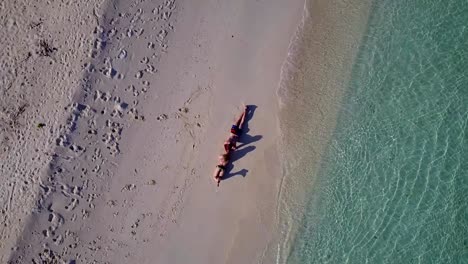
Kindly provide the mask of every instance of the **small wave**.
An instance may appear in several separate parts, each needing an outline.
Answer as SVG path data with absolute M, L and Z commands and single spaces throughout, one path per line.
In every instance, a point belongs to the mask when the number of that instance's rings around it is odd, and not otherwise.
M 304 26 L 310 15 L 307 8 L 307 1 L 305 1 L 304 6 L 302 18 L 297 28 L 295 33 L 290 42 L 288 49 L 287 55 L 282 65 L 280 75 L 280 79 L 277 91 L 278 102 L 281 110 L 288 102 L 293 100 L 290 89 L 288 84 L 290 84 L 294 79 L 294 77 L 299 70 L 300 72 L 300 65 L 298 65 L 299 60 L 300 56 L 300 49 L 301 37 L 304 33 Z
M 277 198 L 277 206 L 276 210 L 277 226 L 278 233 L 275 235 L 279 236 L 274 240 L 274 245 L 271 245 L 275 257 L 276 263 L 285 263 L 287 259 L 286 256 L 293 238 L 294 231 L 293 229 L 297 226 L 296 221 L 293 217 L 295 214 L 291 211 L 296 208 L 291 207 L 291 198 L 290 191 L 285 180 L 287 175 L 290 175 L 290 168 L 295 167 L 294 161 L 295 159 L 291 157 L 285 152 L 287 143 L 286 143 L 283 123 L 281 116 L 278 124 L 280 124 L 280 143 L 278 147 L 281 156 L 280 162 L 282 177 Z M 284 111 L 286 106 L 298 99 L 298 94 L 291 89 L 291 85 L 299 74 L 301 70 L 300 57 L 300 48 L 302 37 L 304 33 L 304 26 L 309 17 L 309 13 L 307 7 L 307 1 L 305 1 L 303 10 L 302 17 L 293 36 L 290 41 L 286 57 L 281 68 L 279 85 L 278 83 L 277 95 L 280 112 Z
M 323 157 L 336 125 L 337 117 L 358 48 L 366 27 L 369 1 L 350 1 L 353 3 L 344 3 L 337 1 L 327 1 L 321 2 L 305 1 L 303 15 L 289 46 L 287 56 L 282 66 L 277 92 L 279 108 L 279 124 L 280 136 L 279 149 L 282 172 L 282 178 L 279 192 L 276 211 L 278 232 L 275 242 L 275 259 L 278 264 L 287 262 L 305 211 L 305 204 L 315 204 L 314 184 L 323 165 Z

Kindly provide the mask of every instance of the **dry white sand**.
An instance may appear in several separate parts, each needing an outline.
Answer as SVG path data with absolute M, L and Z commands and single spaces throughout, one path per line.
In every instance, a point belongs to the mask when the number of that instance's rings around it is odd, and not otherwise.
M 280 177 L 276 147 L 278 138 L 276 90 L 278 86 L 280 68 L 286 55 L 289 41 L 301 17 L 304 1 L 204 1 L 145 0 L 129 2 L 121 1 L 108 6 L 95 2 L 81 6 L 76 4 L 41 3 L 38 8 L 26 5 L 22 8 L 4 3 L 0 4 L 2 28 L 9 37 L 0 45 L 14 50 L 2 57 L 2 99 L 9 98 L 2 102 L 2 181 L 0 189 L 2 199 L 1 262 L 58 261 L 84 263 L 244 263 L 257 263 L 261 261 L 273 231 L 276 203 Z M 214 184 L 211 175 L 232 122 L 241 111 L 242 102 L 251 106 L 243 145 L 233 156 L 233 167 L 219 188 Z M 25 39 L 31 38 L 39 44 L 27 47 Z M 50 45 L 50 51 L 40 44 L 43 37 Z M 31 55 L 24 63 L 20 59 L 32 49 Z M 20 10 L 26 10 L 34 15 L 22 17 Z M 22 89 L 22 79 L 30 86 Z M 38 123 L 44 123 L 46 127 L 36 128 Z

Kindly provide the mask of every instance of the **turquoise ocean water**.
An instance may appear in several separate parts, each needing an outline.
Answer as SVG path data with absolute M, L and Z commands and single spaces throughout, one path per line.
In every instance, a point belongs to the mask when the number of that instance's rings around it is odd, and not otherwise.
M 308 191 L 308 201 L 290 250 L 287 254 L 287 263 L 468 263 L 468 2 L 464 0 L 420 0 L 414 1 L 392 0 L 378 0 L 373 3 L 367 29 L 352 70 L 352 74 L 339 114 L 336 129 L 328 146 L 314 188 Z

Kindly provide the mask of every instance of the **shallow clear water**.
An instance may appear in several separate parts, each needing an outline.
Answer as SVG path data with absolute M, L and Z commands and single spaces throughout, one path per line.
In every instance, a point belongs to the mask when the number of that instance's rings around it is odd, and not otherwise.
M 387 1 L 380 0 L 373 3 L 367 31 L 352 71 L 352 77 L 340 112 L 337 126 L 322 163 L 318 179 L 308 197 L 309 202 L 288 256 L 288 263 L 468 263 L 468 2 L 463 0 L 439 1 L 434 0 L 408 1 L 399 0 Z

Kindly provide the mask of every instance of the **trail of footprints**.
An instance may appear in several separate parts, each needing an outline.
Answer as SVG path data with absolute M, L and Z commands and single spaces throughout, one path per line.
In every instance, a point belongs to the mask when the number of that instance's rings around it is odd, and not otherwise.
M 34 212 L 41 219 L 35 227 L 39 230 L 31 234 L 40 236 L 35 241 L 44 241 L 42 248 L 26 245 L 22 250 L 31 252 L 34 263 L 53 263 L 61 261 L 73 263 L 78 257 L 78 252 L 84 258 L 93 254 L 73 250 L 80 246 L 80 239 L 76 233 L 78 227 L 72 225 L 78 218 L 87 219 L 95 208 L 95 201 L 101 197 L 102 189 L 98 188 L 99 183 L 111 177 L 112 158 L 121 152 L 119 145 L 124 131 L 131 123 L 145 121 L 145 117 L 138 108 L 141 98 L 150 88 L 149 77 L 157 72 L 156 65 L 161 55 L 168 48 L 166 37 L 173 29 L 170 19 L 175 8 L 175 0 L 167 0 L 149 12 L 140 6 L 147 1 L 136 1 L 132 5 L 133 12 L 121 13 L 116 17 L 97 26 L 93 33 L 94 39 L 89 53 L 90 61 L 83 65 L 84 74 L 80 99 L 65 109 L 71 114 L 61 129 L 62 133 L 56 141 L 57 150 L 49 167 L 47 176 L 40 185 L 41 191 Z M 139 69 L 119 70 L 132 59 L 132 43 L 146 41 L 147 55 L 138 59 Z M 129 191 L 137 188 L 133 183 L 123 189 Z M 19 263 L 24 262 L 23 255 L 18 255 L 15 261 Z M 132 226 L 133 232 L 138 227 L 140 219 Z M 151 32 L 144 29 L 152 25 Z M 95 164 L 90 168 L 86 167 L 88 163 Z M 112 201 L 113 206 L 118 202 Z

